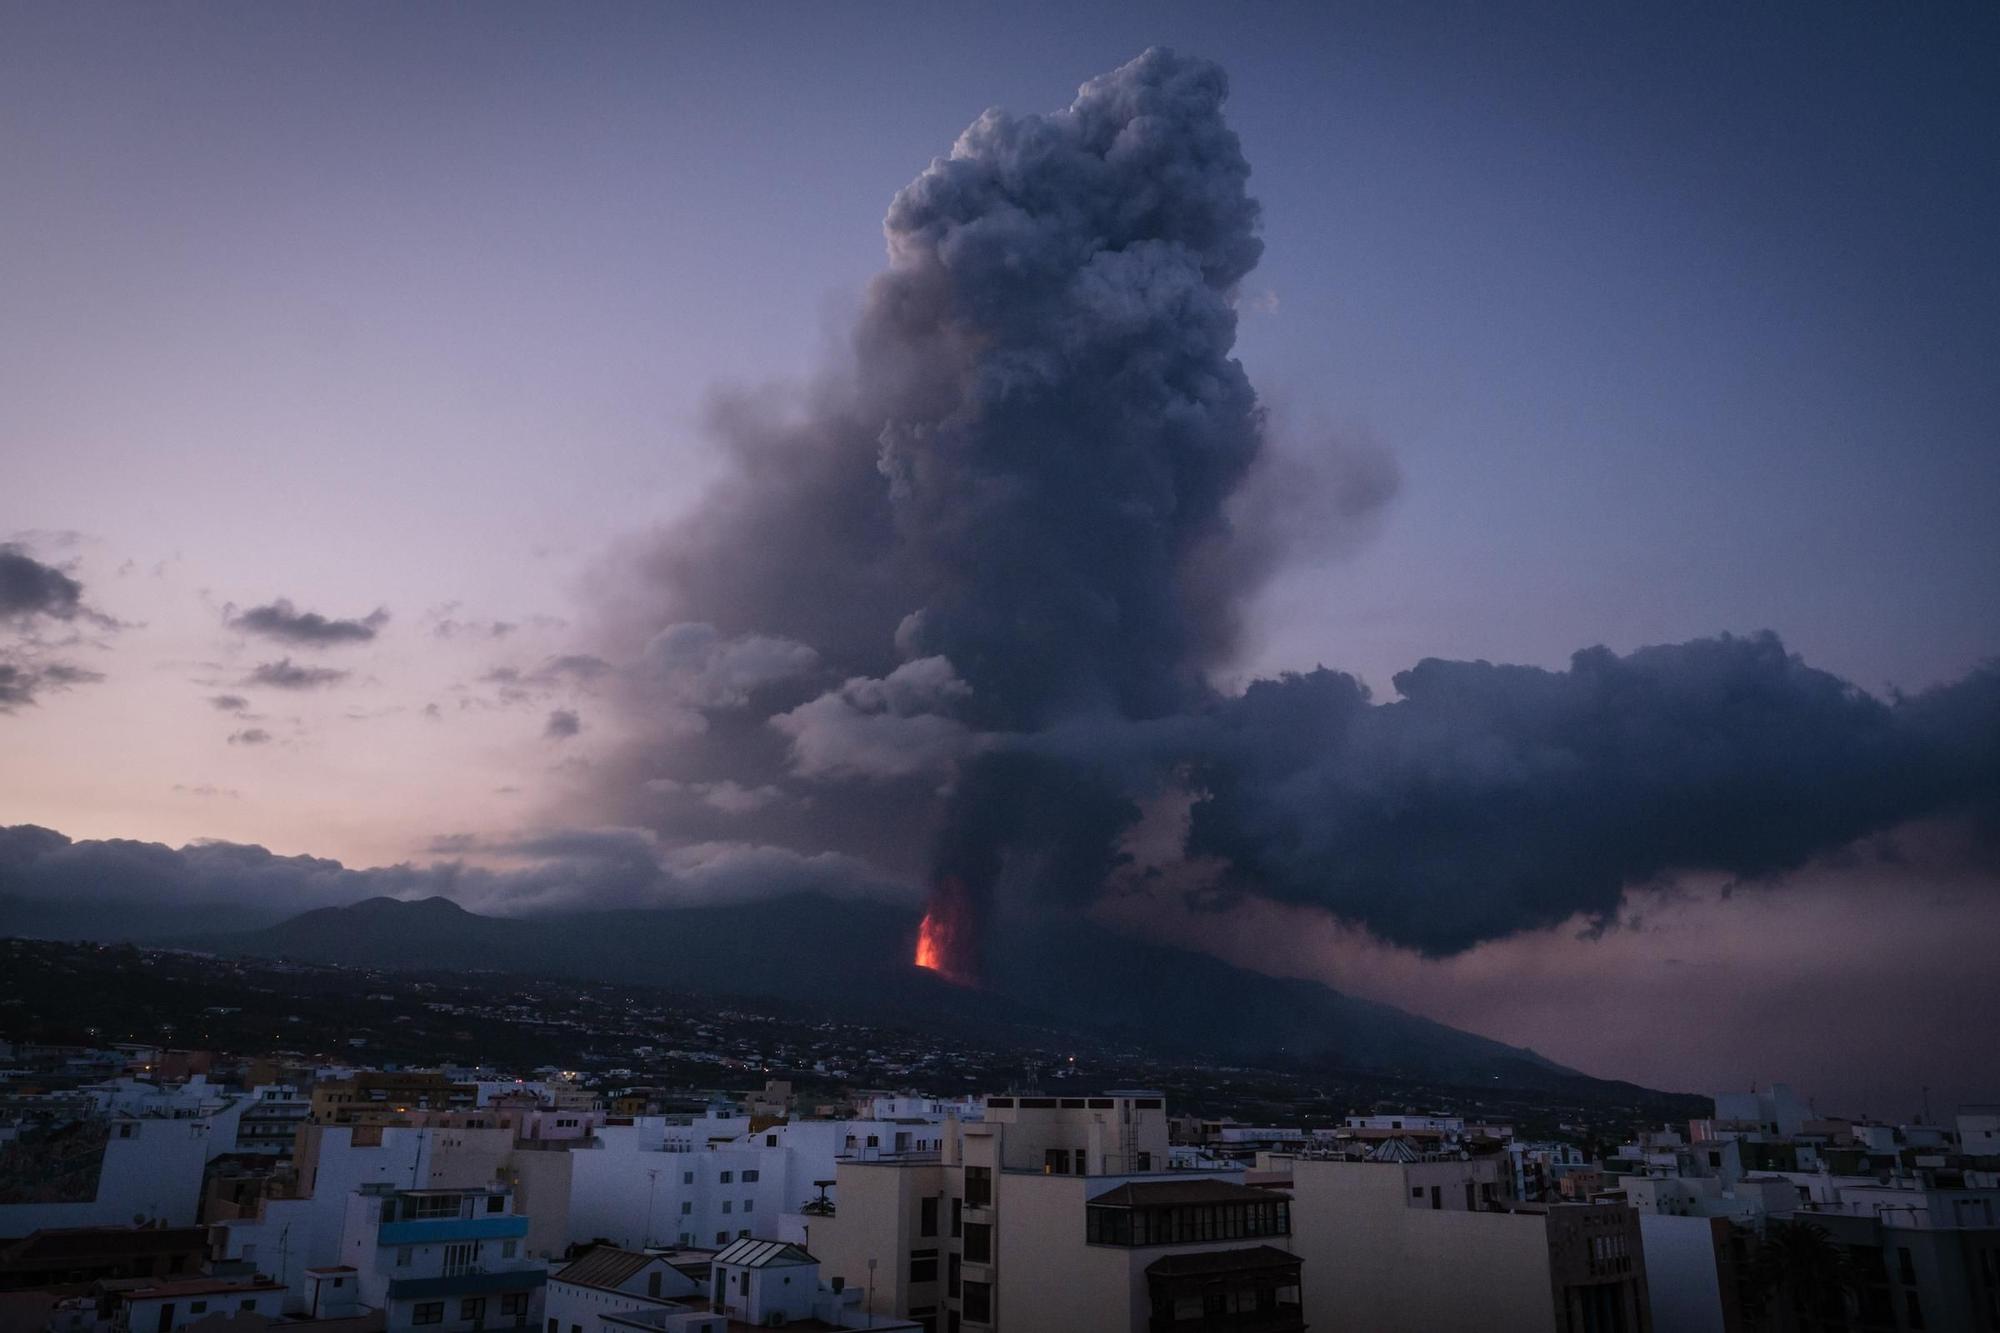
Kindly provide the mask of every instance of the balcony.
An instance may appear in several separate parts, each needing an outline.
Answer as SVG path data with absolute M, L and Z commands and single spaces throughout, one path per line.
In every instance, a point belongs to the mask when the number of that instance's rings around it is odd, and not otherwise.
M 1273 1246 L 1263 1245 L 1220 1251 L 1201 1251 L 1164 1256 L 1145 1269 L 1151 1308 L 1148 1333 L 1301 1333 L 1305 1328 L 1300 1291 L 1301 1260 L 1295 1255 Z
M 409 1220 L 380 1224 L 377 1245 L 400 1246 L 474 1240 L 525 1239 L 529 1228 L 529 1218 L 517 1215 L 488 1215 L 471 1217 L 449 1217 Z

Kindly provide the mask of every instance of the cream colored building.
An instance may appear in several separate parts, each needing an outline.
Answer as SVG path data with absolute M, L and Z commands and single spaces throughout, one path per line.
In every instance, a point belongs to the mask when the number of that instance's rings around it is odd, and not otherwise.
M 1509 1166 L 1502 1157 L 1411 1162 L 1292 1159 L 1292 1249 L 1305 1263 L 1312 1279 L 1305 1293 L 1305 1314 L 1314 1333 L 1426 1333 L 1440 1329 L 1489 1329 L 1515 1333 L 1651 1333 L 1648 1294 L 1638 1215 L 1623 1203 L 1519 1204 L 1508 1199 Z M 1265 1165 L 1284 1166 L 1288 1159 L 1272 1156 Z
M 946 1121 L 941 1152 L 839 1162 L 836 1215 L 810 1219 L 808 1241 L 829 1274 L 864 1292 L 864 1310 L 911 1318 L 937 1333 L 1133 1333 L 1225 1326 L 1243 1333 L 1297 1333 L 1302 1329 L 1299 1260 L 1289 1248 L 1289 1197 L 1241 1184 L 1241 1172 L 1169 1172 L 1167 1120 L 1159 1094 L 1117 1092 L 1097 1097 L 996 1097 L 988 1100 L 983 1121 Z

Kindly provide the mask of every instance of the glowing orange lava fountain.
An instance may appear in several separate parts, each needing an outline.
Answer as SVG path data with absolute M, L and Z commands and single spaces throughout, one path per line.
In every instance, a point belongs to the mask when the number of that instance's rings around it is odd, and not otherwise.
M 961 881 L 947 876 L 936 883 L 919 930 L 914 961 L 916 966 L 933 971 L 956 985 L 973 985 L 976 971 L 972 965 L 973 947 L 973 918 L 968 894 Z

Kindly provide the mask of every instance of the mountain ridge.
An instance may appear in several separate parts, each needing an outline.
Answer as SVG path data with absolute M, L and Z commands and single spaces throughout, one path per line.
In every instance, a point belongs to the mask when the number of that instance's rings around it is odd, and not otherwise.
M 741 903 L 668 908 L 619 908 L 515 918 L 482 915 L 450 901 L 378 899 L 310 910 L 261 929 L 184 938 L 177 943 L 211 952 L 394 969 L 486 970 L 650 984 L 719 997 L 772 999 L 821 1006 L 826 1012 L 949 1029 L 995 1023 L 1081 1032 L 1244 1063 L 1276 1061 L 1493 1086 L 1550 1088 L 1570 1083 L 1612 1086 L 1536 1054 L 1304 979 L 1268 976 L 1191 950 L 1133 940 L 1077 915 L 1007 925 L 988 950 L 989 970 L 981 988 L 961 987 L 912 964 L 919 913 L 899 906 L 802 893 Z

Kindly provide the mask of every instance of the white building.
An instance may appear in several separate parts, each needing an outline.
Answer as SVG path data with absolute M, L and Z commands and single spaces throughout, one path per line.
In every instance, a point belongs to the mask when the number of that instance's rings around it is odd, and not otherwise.
M 357 1305 L 384 1311 L 386 1333 L 423 1328 L 428 1333 L 469 1333 L 473 1330 L 540 1328 L 548 1266 L 522 1253 L 529 1222 L 512 1211 L 511 1191 L 501 1188 L 407 1190 L 384 1185 L 366 1185 L 347 1196 L 338 1267 L 355 1271 Z M 317 1303 L 325 1315 L 327 1301 Z

